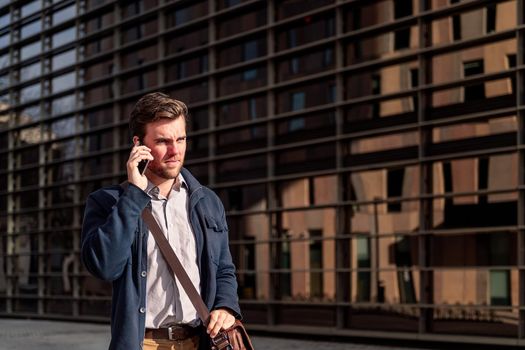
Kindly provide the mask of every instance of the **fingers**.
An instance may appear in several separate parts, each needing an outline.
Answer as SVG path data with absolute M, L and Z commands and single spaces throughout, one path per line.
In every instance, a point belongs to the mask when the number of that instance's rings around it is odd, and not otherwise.
M 147 181 L 146 177 L 139 172 L 138 167 L 139 162 L 143 160 L 150 160 L 150 161 L 154 159 L 151 153 L 151 149 L 146 146 L 140 145 L 136 142 L 134 147 L 131 149 L 129 157 L 127 164 L 128 182 L 133 184 L 144 190 L 147 186 Z
M 235 317 L 225 310 L 219 310 L 213 310 L 210 314 L 210 320 L 207 328 L 207 332 L 213 339 L 218 334 L 221 329 L 226 329 L 232 326 L 235 321 Z

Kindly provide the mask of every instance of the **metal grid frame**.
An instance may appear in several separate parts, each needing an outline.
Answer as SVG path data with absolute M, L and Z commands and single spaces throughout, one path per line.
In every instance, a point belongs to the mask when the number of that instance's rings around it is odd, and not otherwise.
M 79 234 L 83 203 L 79 190 L 87 181 L 100 180 L 116 182 L 125 175 L 120 167 L 122 154 L 129 147 L 119 132 L 128 122 L 118 117 L 122 112 L 121 102 L 130 101 L 149 91 L 187 85 L 193 82 L 206 81 L 208 85 L 208 100 L 190 105 L 192 109 L 204 107 L 208 109 L 208 129 L 194 131 L 190 136 L 204 136 L 208 138 L 208 156 L 187 161 L 187 165 L 202 164 L 208 168 L 208 184 L 215 189 L 246 185 L 263 184 L 267 186 L 267 209 L 262 211 L 244 210 L 228 213 L 232 216 L 278 213 L 306 208 L 283 208 L 278 206 L 275 194 L 276 182 L 304 177 L 336 175 L 342 188 L 342 177 L 352 172 L 398 166 L 419 165 L 421 180 L 419 196 L 400 200 L 417 200 L 420 204 L 418 239 L 421 271 L 420 290 L 432 291 L 433 268 L 427 266 L 432 234 L 441 233 L 432 228 L 432 200 L 459 194 L 432 195 L 432 162 L 482 155 L 502 154 L 517 151 L 519 156 L 519 187 L 513 190 L 519 193 L 517 226 L 487 228 L 485 232 L 510 231 L 518 232 L 519 310 L 518 336 L 514 339 L 473 336 L 438 335 L 432 332 L 432 311 L 435 306 L 431 292 L 423 293 L 415 307 L 420 309 L 418 332 L 414 333 L 351 330 L 344 326 L 349 305 L 341 295 L 347 292 L 340 275 L 355 270 L 341 268 L 344 252 L 336 248 L 337 267 L 336 301 L 330 304 L 336 309 L 336 329 L 310 328 L 279 324 L 276 309 L 283 304 L 270 293 L 270 301 L 242 301 L 245 307 L 263 303 L 267 306 L 267 325 L 253 325 L 254 329 L 282 332 L 302 332 L 337 335 L 384 337 L 446 341 L 523 345 L 525 341 L 525 188 L 523 120 L 523 83 L 524 9 L 522 0 L 518 0 L 517 28 L 435 47 L 430 42 L 431 21 L 501 1 L 468 1 L 433 10 L 427 0 L 419 0 L 420 12 L 409 17 L 345 33 L 343 26 L 345 9 L 364 2 L 359 0 L 335 1 L 331 4 L 280 20 L 274 15 L 278 4 L 274 1 L 248 0 L 229 8 L 218 10 L 215 1 L 210 1 L 207 15 L 173 28 L 166 28 L 165 13 L 190 3 L 186 1 L 165 2 L 161 0 L 156 7 L 125 19 L 120 18 L 120 3 L 112 0 L 87 10 L 86 1 L 44 1 L 43 10 L 30 18 L 64 8 L 73 3 L 77 4 L 78 15 L 56 27 L 44 21 L 44 30 L 38 35 L 44 44 L 44 52 L 38 56 L 0 68 L 0 75 L 10 74 L 12 83 L 17 81 L 17 68 L 30 62 L 45 61 L 54 54 L 74 47 L 77 52 L 77 64 L 53 72 L 44 65 L 39 78 L 0 89 L 0 95 L 8 93 L 14 99 L 20 89 L 39 81 L 43 89 L 40 109 L 44 115 L 51 115 L 48 102 L 55 98 L 74 93 L 79 101 L 87 88 L 104 84 L 112 85 L 114 95 L 109 99 L 78 108 L 66 114 L 79 120 L 85 113 L 103 107 L 112 107 L 115 116 L 112 122 L 103 126 L 38 144 L 39 162 L 25 169 L 36 168 L 40 175 L 39 185 L 16 189 L 16 154 L 34 146 L 16 146 L 15 135 L 26 128 L 37 127 L 43 132 L 46 124 L 65 117 L 61 114 L 23 125 L 11 124 L 0 132 L 0 136 L 8 138 L 8 148 L 0 151 L 0 155 L 8 158 L 8 168 L 0 173 L 8 177 L 8 186 L 0 194 L 8 197 L 7 224 L 7 231 L 0 234 L 7 244 L 2 253 L 7 265 L 6 307 L 5 316 L 24 316 L 14 310 L 12 303 L 16 298 L 37 300 L 37 314 L 29 313 L 33 317 L 83 318 L 89 320 L 106 319 L 81 315 L 79 302 L 83 300 L 109 300 L 103 297 L 82 297 L 79 281 L 85 275 L 78 260 Z M 517 38 L 517 66 L 502 72 L 484 74 L 461 80 L 438 84 L 431 84 L 429 63 L 434 56 L 511 38 Z M 429 152 L 432 127 L 454 124 L 459 121 L 478 120 L 515 113 L 519 117 L 516 143 L 509 145 L 503 141 L 481 150 L 456 151 L 436 156 Z M 428 119 L 428 98 L 432 92 L 515 75 L 517 89 L 515 106 L 509 105 L 487 111 L 479 110 L 446 118 Z M 71 296 L 54 296 L 44 294 L 45 279 L 57 275 L 44 271 L 46 251 L 42 250 L 44 237 L 51 229 L 45 227 L 46 209 L 73 208 L 73 226 L 59 228 L 77 233 L 72 237 L 76 256 L 72 269 L 73 291 Z M 345 85 L 344 76 L 366 69 L 379 68 L 415 60 L 419 63 L 419 83 L 417 87 L 396 93 L 346 99 L 343 93 Z M 344 142 L 354 139 L 411 130 L 418 131 L 420 137 L 417 158 L 390 160 L 349 166 L 344 163 Z M 355 104 L 379 101 L 417 95 L 419 102 L 416 121 L 399 125 L 386 125 L 366 130 L 348 132 L 344 131 L 344 109 Z M 419 30 L 419 47 L 391 58 L 383 58 L 347 66 L 344 61 L 346 43 L 392 31 L 406 26 L 417 26 Z M 278 122 L 289 117 L 323 111 L 335 111 L 336 135 L 301 142 L 280 145 L 275 142 L 275 129 Z M 275 160 L 277 152 L 317 144 L 334 144 L 336 148 L 336 164 L 334 168 L 281 175 L 276 173 Z M 305 83 L 312 82 L 323 78 L 334 78 L 336 86 L 336 98 L 334 102 L 293 112 L 276 113 L 277 93 Z M 333 36 L 294 48 L 276 51 L 276 32 L 307 16 L 327 14 L 334 14 L 336 31 Z M 16 256 L 12 239 L 20 235 L 34 236 L 38 243 L 38 293 L 28 296 L 13 294 L 13 280 L 17 275 L 10 259 Z M 276 81 L 276 61 L 301 52 L 307 52 L 331 44 L 335 49 L 335 68 L 323 72 L 281 82 Z M 49 162 L 46 158 L 47 147 L 53 142 L 73 140 L 112 129 L 114 147 L 87 154 L 77 152 L 74 158 Z M 220 126 L 216 124 L 218 104 L 257 94 L 266 94 L 267 116 L 253 121 L 244 121 Z M 215 154 L 217 133 L 255 125 L 267 125 L 267 147 L 225 154 Z M 256 34 L 265 35 L 267 42 L 267 54 L 254 60 L 219 68 L 217 64 L 217 48 Z M 265 177 L 240 181 L 217 181 L 215 162 L 252 155 L 265 155 L 267 168 Z M 46 191 L 67 184 L 46 184 L 46 168 L 50 166 L 72 161 L 77 169 L 74 179 L 66 183 L 75 187 L 73 204 L 46 207 Z M 267 82 L 264 87 L 220 97 L 216 88 L 220 76 L 262 64 L 267 68 Z M 78 84 L 72 89 L 53 94 L 45 83 L 53 77 L 73 69 L 78 76 L 82 68 L 101 62 L 112 58 L 115 72 L 104 77 Z M 266 5 L 267 25 L 222 39 L 218 38 L 217 23 L 221 20 Z M 73 25 L 81 32 L 87 21 L 109 11 L 115 14 L 115 23 L 93 33 L 78 36 L 78 41 L 53 49 L 47 39 L 51 34 Z M 208 72 L 177 81 L 163 82 L 167 62 L 195 55 L 206 51 L 210 60 Z M 198 26 L 208 27 L 208 43 L 180 53 L 165 55 L 165 38 Z M 154 16 L 160 24 L 158 33 L 127 44 L 120 44 L 121 27 Z M 158 86 L 124 95 L 120 93 L 120 82 L 142 70 L 157 67 Z M 127 69 L 120 69 L 123 51 L 136 49 L 149 43 L 156 43 L 159 51 L 157 59 L 140 66 Z M 113 174 L 81 177 L 81 163 L 91 158 L 113 154 Z M 82 57 L 83 44 L 106 35 L 113 36 L 114 49 L 86 58 Z M 45 301 L 56 299 L 72 301 L 73 306 L 71 316 L 45 313 Z M 37 212 L 39 224 L 33 231 L 18 232 L 14 219 L 20 213 Z M 15 210 L 17 195 L 38 193 L 38 208 Z M 331 205 L 317 205 L 310 208 L 335 208 L 341 219 L 352 205 L 369 203 L 347 201 L 339 194 L 338 202 Z M 26 1 L 13 1 L 0 12 L 9 8 L 15 19 L 9 26 L 14 29 L 28 19 L 19 19 L 18 7 Z M 17 48 L 33 41 L 36 36 L 31 36 L 0 50 L 0 55 L 8 52 L 13 63 Z M 335 240 L 351 238 L 345 232 L 344 223 L 339 218 Z M 17 104 L 6 112 L 17 111 L 33 103 Z M 469 193 L 474 195 L 493 193 L 485 190 Z M 243 244 L 243 240 L 233 240 L 232 245 Z M 268 273 L 278 274 L 282 271 L 276 268 Z M 271 244 L 281 241 L 271 239 Z

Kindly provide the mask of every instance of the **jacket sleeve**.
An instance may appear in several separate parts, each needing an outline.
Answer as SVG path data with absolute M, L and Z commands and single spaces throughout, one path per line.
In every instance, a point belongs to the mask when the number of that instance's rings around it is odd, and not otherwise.
M 225 231 L 221 242 L 221 246 L 218 270 L 217 271 L 217 291 L 216 293 L 214 309 L 224 308 L 227 309 L 238 319 L 242 318 L 238 301 L 238 297 L 237 290 L 238 286 L 235 271 L 235 266 L 233 263 L 229 247 L 228 232 L 228 228 L 223 205 L 220 202 L 220 206 L 222 211 L 222 220 L 221 224 Z
M 81 258 L 87 270 L 95 276 L 103 280 L 112 281 L 118 278 L 122 273 L 131 255 L 131 247 L 135 239 L 135 234 L 142 210 L 146 207 L 150 199 L 148 195 L 135 185 L 130 184 L 117 200 L 106 191 L 100 190 L 91 194 L 87 199 L 82 228 L 81 247 Z

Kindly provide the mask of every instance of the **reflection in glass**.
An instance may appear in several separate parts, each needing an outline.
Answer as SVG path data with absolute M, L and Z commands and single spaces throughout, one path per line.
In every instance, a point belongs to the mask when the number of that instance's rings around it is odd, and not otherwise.
M 21 67 L 20 72 L 20 81 L 24 81 L 41 76 L 41 63 L 39 60 L 38 62 L 25 66 Z
M 122 57 L 122 65 L 124 69 L 133 67 L 144 64 L 157 59 L 157 44 L 131 51 L 123 54 Z
M 150 87 L 157 86 L 157 70 L 150 70 L 148 71 L 140 72 L 133 76 L 126 78 L 122 79 L 122 87 L 121 92 L 124 94 L 142 90 Z
M 105 108 L 89 111 L 85 119 L 86 127 L 88 129 L 95 128 L 104 125 L 109 124 L 113 122 L 113 108 Z
M 51 125 L 52 139 L 60 138 L 72 135 L 76 132 L 76 120 L 74 116 L 72 117 L 64 118 L 54 122 Z
M 217 152 L 220 153 L 236 152 L 240 149 L 244 150 L 261 148 L 266 146 L 267 129 L 266 125 L 254 125 L 249 127 L 241 128 L 219 132 L 217 136 Z
M 0 48 L 4 48 L 8 46 L 10 43 L 10 33 L 8 32 L 9 33 L 0 36 Z
M 167 16 L 167 28 L 179 26 L 185 23 L 190 21 L 204 16 L 208 14 L 208 1 L 201 1 L 199 2 L 194 2 L 189 6 L 182 8 L 175 7 L 175 11 L 170 11 Z
M 37 0 L 30 2 L 25 5 L 21 7 L 21 17 L 25 17 L 37 12 L 42 9 L 42 4 L 41 0 Z
M 133 26 L 122 29 L 121 42 L 124 44 L 132 42 L 148 36 L 153 34 L 157 32 L 157 21 L 158 20 L 154 19 L 149 21 L 135 24 Z
M 349 65 L 355 64 L 366 61 L 388 57 L 392 58 L 392 55 L 407 54 L 406 50 L 414 50 L 418 48 L 418 41 L 413 39 L 418 37 L 418 26 L 411 26 L 413 27 L 401 29 L 399 32 L 393 33 L 391 32 L 377 35 L 370 37 L 365 37 L 361 40 L 354 40 L 348 43 L 346 47 L 346 64 Z M 396 41 L 398 46 L 396 48 Z M 397 51 L 402 49 L 402 51 Z
M 208 54 L 203 54 L 196 57 L 184 60 L 179 59 L 168 63 L 166 68 L 167 70 L 166 78 L 166 82 L 169 82 L 178 80 L 188 78 L 195 75 L 201 74 L 207 72 L 208 68 Z
M 335 97 L 335 83 L 330 80 L 328 81 L 322 81 L 309 85 L 292 88 L 278 94 L 278 112 L 280 113 L 302 109 L 321 105 L 333 102 Z
M 23 124 L 36 121 L 40 119 L 41 113 L 40 106 L 38 105 L 32 105 L 34 106 L 29 106 L 23 109 L 20 114 L 18 122 L 22 124 Z
M 209 32 L 207 28 L 203 28 L 198 30 L 187 33 L 179 33 L 168 36 L 166 40 L 166 45 L 167 54 L 175 54 L 183 52 L 193 48 L 198 47 L 204 45 L 208 43 L 208 36 Z
M 266 95 L 257 95 L 248 98 L 222 104 L 219 108 L 218 125 L 222 125 L 261 118 L 267 115 Z
M 42 30 L 42 21 L 39 19 L 37 20 L 29 23 L 21 27 L 20 31 L 20 35 L 21 39 L 24 39 L 41 32 Z
M 220 67 L 224 67 L 229 65 L 254 59 L 265 56 L 267 51 L 266 48 L 266 38 L 262 37 L 257 38 L 253 38 L 249 40 L 239 44 L 234 45 L 230 44 L 226 47 L 221 48 L 218 53 L 219 65 Z
M 70 94 L 72 95 L 67 95 L 62 97 L 53 99 L 51 106 L 52 111 L 52 115 L 57 115 L 67 113 L 72 111 L 76 109 L 77 107 L 75 94 Z
M 219 38 L 223 38 L 260 27 L 266 24 L 267 15 L 266 12 L 266 7 L 249 13 L 243 13 L 242 15 L 229 18 L 218 23 L 218 32 Z
M 76 13 L 76 5 L 74 4 L 70 6 L 69 6 L 58 11 L 54 11 L 52 17 L 52 21 L 53 25 L 56 25 L 63 22 L 75 17 Z
M 76 49 L 72 49 L 67 51 L 54 55 L 51 62 L 52 70 L 57 70 L 67 66 L 72 65 L 76 62 Z
M 76 83 L 76 73 L 74 70 L 73 72 L 67 73 L 63 75 L 56 77 L 52 79 L 52 93 L 54 93 L 69 89 L 75 87 Z
M 295 173 L 299 171 L 309 171 L 327 169 L 335 166 L 335 145 L 331 144 L 323 144 L 319 145 L 307 146 L 300 148 L 296 148 L 277 152 L 276 157 L 276 174 L 282 175 L 286 174 Z
M 11 13 L 9 12 L 6 13 L 0 16 L 0 28 L 2 28 L 10 24 L 11 22 Z
M 28 44 L 24 46 L 20 49 L 20 56 L 21 60 L 24 60 L 37 55 L 41 53 L 41 41 L 37 41 L 30 44 Z
M 69 43 L 74 41 L 76 38 L 76 27 L 71 27 L 69 28 L 61 31 L 54 34 L 53 33 L 52 40 L 52 47 L 55 48 Z
M 286 80 L 320 72 L 327 70 L 333 67 L 334 61 L 334 53 L 332 48 L 328 47 L 323 49 L 296 56 L 280 62 L 277 66 L 279 80 Z
M 281 30 L 277 33 L 277 45 L 279 51 L 303 45 L 307 43 L 330 37 L 334 35 L 335 31 L 335 23 L 333 15 L 325 15 L 315 15 L 320 17 L 314 17 L 308 16 L 303 18 L 302 21 L 298 21 L 294 27 Z
M 170 96 L 177 96 L 177 100 L 178 99 L 187 103 L 192 103 L 207 100 L 209 91 L 208 88 L 208 84 L 207 80 L 183 87 L 177 87 L 167 91 Z
M 311 140 L 311 139 L 324 137 L 335 134 L 335 129 L 336 125 L 334 112 L 328 112 L 326 113 L 313 113 L 302 116 L 297 116 L 277 121 L 276 128 L 276 143 L 280 144 Z
M 5 74 L 0 76 L 0 89 L 2 89 L 6 88 L 10 85 L 9 80 L 9 74 Z
M 287 0 L 278 2 L 277 15 L 278 19 L 282 19 L 294 16 L 317 8 L 322 7 L 334 2 L 334 0 L 312 0 L 308 1 L 298 0 Z
M 10 55 L 8 52 L 7 54 L 1 55 L 0 56 L 0 69 L 8 67 L 10 64 Z
M 257 88 L 265 85 L 267 80 L 267 73 L 266 66 L 262 67 L 250 68 L 241 72 L 232 74 L 231 75 L 220 78 L 219 83 L 219 92 L 220 96 L 232 94 L 237 92 L 244 91 L 251 89 Z
M 41 87 L 40 83 L 39 83 L 25 87 L 20 90 L 20 102 L 23 103 L 28 102 L 28 101 L 40 98 L 41 91 Z
M 51 143 L 49 149 L 48 149 L 50 153 L 48 154 L 49 160 L 58 160 L 69 159 L 75 156 L 76 148 L 76 143 L 75 139 L 64 140 L 66 141 L 55 142 Z
M 222 160 L 216 164 L 217 170 L 217 179 L 222 182 L 238 180 L 244 180 L 252 178 L 262 178 L 266 176 L 266 155 L 257 155 L 250 157 Z

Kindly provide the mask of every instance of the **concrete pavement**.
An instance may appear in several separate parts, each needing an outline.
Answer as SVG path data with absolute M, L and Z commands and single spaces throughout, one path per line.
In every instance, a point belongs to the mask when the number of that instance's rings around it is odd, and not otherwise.
M 97 324 L 40 320 L 0 319 L 0 350 L 107 350 L 109 342 L 109 324 Z M 260 350 L 281 350 L 290 349 L 313 350 L 400 350 L 408 348 L 336 342 L 292 339 L 257 336 L 252 336 L 255 349 Z M 421 350 L 423 349 L 409 348 L 413 350 Z

